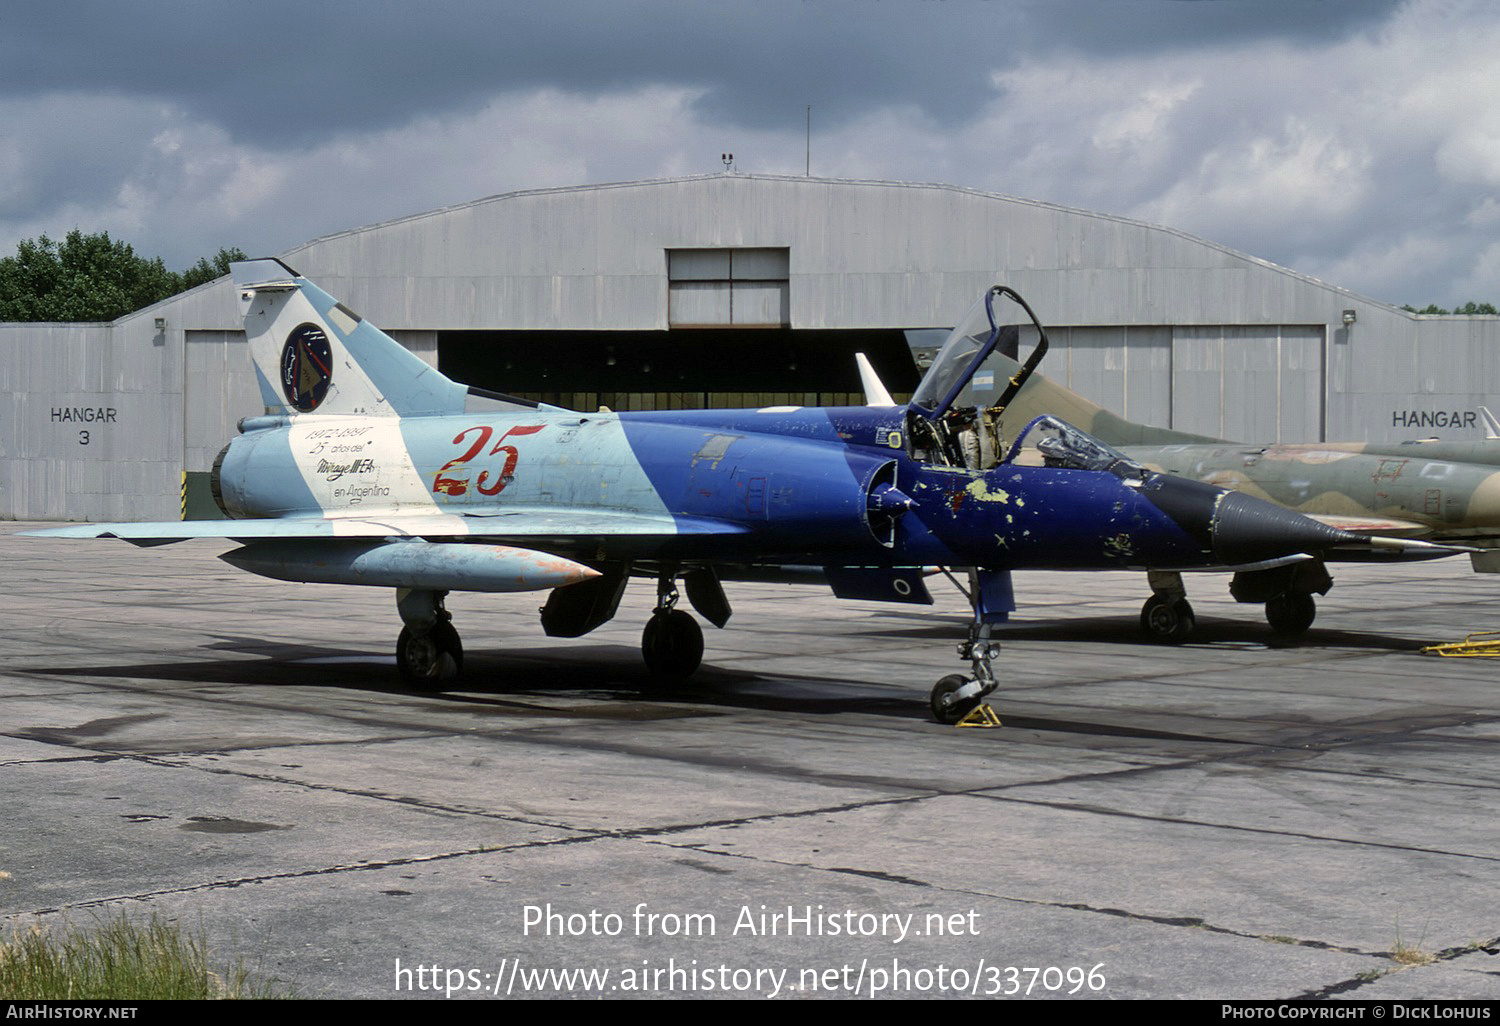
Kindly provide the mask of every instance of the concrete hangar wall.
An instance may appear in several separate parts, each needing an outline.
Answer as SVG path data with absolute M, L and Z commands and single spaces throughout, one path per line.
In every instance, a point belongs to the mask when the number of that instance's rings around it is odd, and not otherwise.
M 1178 231 L 1105 215 L 947 186 L 735 174 L 513 193 L 317 239 L 283 254 L 283 259 L 433 363 L 489 373 L 488 387 L 616 407 L 842 400 L 820 380 L 832 366 L 798 365 L 795 354 L 834 349 L 846 384 L 848 339 L 880 340 L 884 333 L 951 325 L 986 286 L 1000 280 L 1023 293 L 1055 334 L 1043 372 L 1132 419 L 1244 440 L 1387 440 L 1417 436 L 1477 437 L 1474 415 L 1500 370 L 1500 318 L 1420 318 Z M 241 417 L 261 412 L 232 287 L 225 278 L 105 325 L 0 324 L 0 516 L 41 519 L 163 519 L 204 504 L 203 479 Z M 738 381 L 771 362 L 792 373 L 790 388 Z M 644 379 L 664 366 L 692 370 L 698 381 Z M 637 357 L 650 346 L 656 370 Z

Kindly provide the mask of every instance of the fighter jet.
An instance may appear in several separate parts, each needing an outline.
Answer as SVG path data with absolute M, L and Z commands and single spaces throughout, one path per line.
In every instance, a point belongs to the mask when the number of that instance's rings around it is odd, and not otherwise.
M 1046 335 L 1023 299 L 1001 285 L 987 291 L 952 335 L 907 406 L 633 412 L 573 411 L 472 388 L 450 380 L 283 263 L 274 259 L 237 262 L 232 269 L 266 413 L 245 419 L 212 466 L 212 489 L 227 521 L 76 525 L 32 533 L 73 538 L 115 537 L 146 546 L 199 538 L 231 539 L 242 546 L 220 557 L 240 569 L 280 580 L 393 588 L 401 622 L 395 653 L 402 678 L 415 689 L 448 688 L 463 667 L 463 647 L 444 602 L 449 591 L 550 591 L 540 621 L 548 636 L 580 637 L 611 619 L 632 576 L 655 580 L 656 604 L 642 637 L 642 654 L 654 680 L 680 683 L 698 668 L 703 652 L 702 630 L 679 604 L 678 581 L 698 614 L 721 628 L 732 614 L 721 579 L 824 579 L 843 597 L 930 603 L 923 575 L 934 566 L 968 571 L 974 619 L 960 653 L 971 668 L 940 680 L 929 698 L 935 716 L 952 723 L 996 687 L 991 626 L 1012 607 L 1008 572 L 1016 568 L 1175 570 L 1294 565 L 1367 540 L 1247 495 L 1150 470 L 1055 417 L 1040 416 L 1003 447 L 994 408 L 975 405 L 972 386 L 1014 321 Z
M 1500 572 L 1500 440 L 1280 444 L 1242 443 L 1128 422 L 1038 373 L 1026 380 L 1007 409 L 1005 421 L 1019 423 L 1045 412 L 1073 422 L 1150 470 L 1227 489 L 1275 503 L 1347 532 L 1409 539 L 1402 549 L 1378 544 L 1364 551 L 1347 546 L 1330 550 L 1321 558 L 1273 567 L 1238 569 L 1229 590 L 1241 603 L 1264 603 L 1266 618 L 1274 632 L 1288 637 L 1303 634 L 1316 618 L 1316 594 L 1326 595 L 1333 583 L 1326 562 L 1424 558 L 1469 551 L 1476 571 Z M 1161 641 L 1180 642 L 1194 631 L 1195 618 L 1179 573 L 1156 571 L 1148 575 L 1153 592 L 1141 613 L 1141 629 Z M 1020 368 L 1015 360 L 999 354 L 994 358 L 1003 374 Z

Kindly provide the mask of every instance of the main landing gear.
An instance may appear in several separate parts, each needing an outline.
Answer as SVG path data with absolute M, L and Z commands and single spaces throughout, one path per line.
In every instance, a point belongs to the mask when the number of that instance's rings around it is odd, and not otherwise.
M 689 613 L 674 608 L 679 598 L 673 577 L 664 575 L 658 579 L 658 590 L 656 607 L 644 630 L 642 638 L 642 655 L 654 683 L 669 686 L 682 683 L 698 669 L 704 652 L 703 634 L 695 619 Z
M 1264 570 L 1235 572 L 1230 584 L 1231 596 L 1239 603 L 1263 603 L 1267 622 L 1276 635 L 1287 638 L 1303 635 L 1316 619 L 1316 594 L 1326 594 L 1332 585 L 1332 579 L 1322 561 L 1313 560 Z M 1172 644 L 1184 642 L 1196 629 L 1193 609 L 1186 599 L 1181 574 L 1176 572 L 1149 572 L 1147 578 L 1154 592 L 1142 609 L 1140 621 L 1143 632 L 1156 641 Z
M 463 646 L 444 604 L 447 591 L 397 589 L 397 607 L 404 625 L 397 644 L 397 662 L 404 683 L 415 690 L 440 691 L 457 680 L 463 665 Z M 663 568 L 658 578 L 656 607 L 642 634 L 641 651 L 654 687 L 680 685 L 700 667 L 704 651 L 703 632 L 692 615 L 676 608 L 679 598 L 676 583 L 678 567 Z M 583 583 L 555 589 L 541 611 L 541 624 L 548 637 L 581 637 L 614 617 L 631 570 L 627 564 L 607 565 L 601 575 Z M 718 627 L 723 627 L 733 613 L 713 568 L 697 567 L 681 573 L 689 602 L 703 617 Z
M 1316 603 L 1312 595 L 1303 593 L 1284 593 L 1272 597 L 1265 604 L 1265 616 L 1274 633 L 1286 637 L 1300 636 L 1309 629 L 1316 617 Z
M 396 604 L 404 623 L 397 645 L 397 662 L 403 681 L 414 690 L 437 691 L 458 678 L 463 662 L 463 651 L 460 638 L 443 603 L 446 592 L 418 590 L 399 590 Z
M 970 588 L 962 589 L 970 600 L 974 613 L 967 640 L 957 648 L 960 657 L 971 660 L 970 675 L 953 674 L 940 679 L 930 693 L 930 706 L 935 719 L 942 724 L 957 725 L 982 707 L 982 699 L 999 687 L 991 664 L 1000 653 L 1000 645 L 991 638 L 993 624 L 1004 621 L 1014 606 L 1008 571 L 974 571 L 969 572 Z M 988 725 L 999 725 L 991 711 L 984 719 Z
M 1154 591 L 1143 607 L 1140 618 L 1141 629 L 1153 640 L 1164 643 L 1176 644 L 1186 640 L 1195 630 L 1196 622 L 1193 610 L 1185 595 L 1185 591 L 1180 572 L 1148 572 L 1148 582 Z
M 1326 594 L 1334 584 L 1322 560 L 1310 560 L 1268 570 L 1236 573 L 1230 584 L 1231 595 L 1240 603 L 1264 603 L 1265 616 L 1273 632 L 1282 637 L 1298 637 L 1310 628 L 1316 616 L 1316 601 L 1313 594 Z

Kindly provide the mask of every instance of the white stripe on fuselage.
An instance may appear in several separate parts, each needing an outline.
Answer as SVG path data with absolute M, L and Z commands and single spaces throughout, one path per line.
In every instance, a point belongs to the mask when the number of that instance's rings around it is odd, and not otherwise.
M 529 507 L 625 510 L 664 515 L 668 509 L 631 449 L 618 418 L 612 414 L 537 413 L 502 416 L 464 415 L 437 418 L 295 417 L 289 430 L 289 444 L 300 475 L 322 512 L 328 516 L 371 516 L 388 511 L 404 515 Z
M 328 515 L 366 515 L 374 511 L 399 511 L 405 514 L 439 512 L 438 503 L 412 462 L 398 418 L 343 417 L 313 416 L 293 419 L 288 436 L 293 459 L 308 490 L 319 508 Z

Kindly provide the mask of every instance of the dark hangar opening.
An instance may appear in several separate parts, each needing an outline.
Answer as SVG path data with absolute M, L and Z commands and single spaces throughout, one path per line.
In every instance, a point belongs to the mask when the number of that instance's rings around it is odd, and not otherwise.
M 438 333 L 439 370 L 446 376 L 469 385 L 580 410 L 591 410 L 603 405 L 615 410 L 749 408 L 776 405 L 864 405 L 865 399 L 853 354 L 863 351 L 896 401 L 905 401 L 920 378 L 903 330 L 823 330 L 769 328 L 761 329 L 675 329 L 671 331 L 444 331 Z

